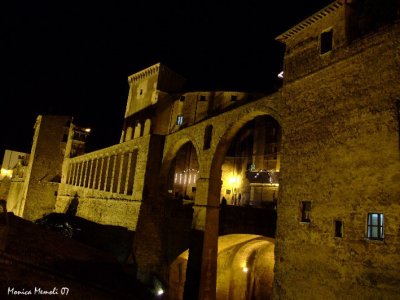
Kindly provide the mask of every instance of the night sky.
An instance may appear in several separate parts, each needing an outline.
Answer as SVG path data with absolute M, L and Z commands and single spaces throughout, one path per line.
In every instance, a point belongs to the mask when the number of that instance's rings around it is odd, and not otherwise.
M 122 126 L 128 90 L 127 76 L 158 62 L 163 63 L 189 80 L 185 90 L 234 90 L 271 92 L 277 85 L 277 75 L 282 68 L 283 46 L 273 39 L 301 20 L 332 2 L 328 0 L 276 1 L 258 0 L 238 1 L 164 1 L 159 4 L 153 1 L 101 1 L 89 3 L 85 1 L 15 1 L 0 6 L 0 21 L 1 85 L 0 94 L 2 129 L 0 133 L 0 162 L 5 149 L 30 152 L 34 122 L 38 114 L 74 115 L 75 123 L 93 128 L 88 144 L 88 149 L 92 150 L 118 143 Z

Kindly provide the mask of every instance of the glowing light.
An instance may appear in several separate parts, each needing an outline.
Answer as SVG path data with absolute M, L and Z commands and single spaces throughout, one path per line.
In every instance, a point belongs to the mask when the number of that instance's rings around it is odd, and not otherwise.
M 177 173 L 175 173 L 175 177 L 174 182 L 177 183 Z
M 241 176 L 230 176 L 228 180 L 228 182 L 232 185 L 240 185 L 241 180 Z
M 248 270 L 247 266 L 244 266 L 242 270 L 243 270 L 244 273 L 247 273 L 248 271 Z
M 2 176 L 11 178 L 13 173 L 13 170 L 9 170 L 5 169 L 2 168 L 1 170 L 1 174 Z
M 160 296 L 164 294 L 164 290 L 161 288 L 160 287 L 157 291 L 157 295 Z
M 283 79 L 284 77 L 284 71 L 281 71 L 278 75 L 277 74 L 278 78 Z
M 89 133 L 91 132 L 91 129 L 89 128 L 87 128 L 83 130 L 86 132 Z

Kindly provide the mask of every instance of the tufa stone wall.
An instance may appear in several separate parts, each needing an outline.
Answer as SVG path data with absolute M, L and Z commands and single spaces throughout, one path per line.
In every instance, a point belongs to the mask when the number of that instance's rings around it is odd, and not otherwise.
M 395 101 L 399 96 L 400 77 L 399 66 L 399 39 L 400 27 L 397 23 L 394 27 L 388 27 L 354 42 L 345 48 L 334 49 L 329 55 L 327 64 L 316 69 L 311 65 L 307 76 L 285 84 L 282 90 L 283 112 L 283 156 L 281 168 L 281 185 L 278 206 L 278 220 L 276 237 L 274 299 L 399 299 L 400 272 L 399 203 L 400 189 L 399 132 Z M 376 241 L 367 239 L 367 213 L 382 213 L 384 217 L 384 239 Z M 310 222 L 301 222 L 301 201 L 311 201 Z M 341 221 L 343 225 L 343 237 L 335 237 L 335 220 Z M 291 65 L 285 62 L 288 73 L 296 71 L 297 64 Z

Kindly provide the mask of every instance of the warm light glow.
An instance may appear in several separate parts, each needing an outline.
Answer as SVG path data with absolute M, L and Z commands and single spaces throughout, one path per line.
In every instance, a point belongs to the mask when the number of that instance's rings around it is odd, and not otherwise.
M 244 273 L 247 273 L 248 272 L 248 268 L 245 266 L 246 267 L 242 267 L 244 268 L 242 269 Z
M 157 291 L 157 295 L 160 296 L 164 294 L 164 290 L 161 288 L 160 287 Z
M 3 177 L 7 177 L 11 178 L 13 173 L 13 170 L 9 170 L 5 169 L 2 168 L 1 170 L 1 174 Z
M 282 71 L 278 74 L 278 78 L 283 79 L 284 77 L 284 71 Z
M 86 128 L 84 131 L 88 133 L 92 132 L 91 131 L 91 129 L 90 128 Z
M 232 185 L 240 185 L 241 180 L 241 176 L 240 175 L 238 176 L 230 176 L 228 180 L 228 182 Z

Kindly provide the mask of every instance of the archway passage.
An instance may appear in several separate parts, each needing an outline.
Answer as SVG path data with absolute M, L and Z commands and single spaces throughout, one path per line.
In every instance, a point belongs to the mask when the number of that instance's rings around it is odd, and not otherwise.
M 221 201 L 228 205 L 260 207 L 274 207 L 277 198 L 279 186 L 278 180 L 280 165 L 280 142 L 281 130 L 277 121 L 273 118 L 269 116 L 258 116 L 244 125 L 235 135 L 228 149 L 221 167 L 222 173 Z
M 257 235 L 241 234 L 219 236 L 218 243 L 217 293 L 216 298 L 221 300 L 228 299 L 270 299 L 272 294 L 273 273 L 274 263 L 274 240 L 272 239 Z M 188 250 L 179 255 L 170 267 L 169 289 L 168 293 L 170 299 L 183 299 L 183 290 L 185 282 L 187 262 L 188 260 Z
M 176 198 L 180 200 L 187 200 L 194 201 L 196 193 L 196 183 L 198 178 L 199 170 L 199 165 L 196 150 L 191 142 L 187 142 L 180 148 L 176 155 L 175 159 L 173 160 L 169 174 L 169 179 L 168 192 Z
M 198 178 L 199 166 L 196 150 L 191 142 L 187 142 L 177 151 L 176 155 L 171 164 L 168 177 L 168 191 L 169 199 L 167 199 L 168 222 L 167 224 L 168 232 L 167 255 L 169 263 L 177 257 L 180 253 L 189 247 L 192 229 L 193 213 L 193 206 L 196 193 L 196 183 Z

